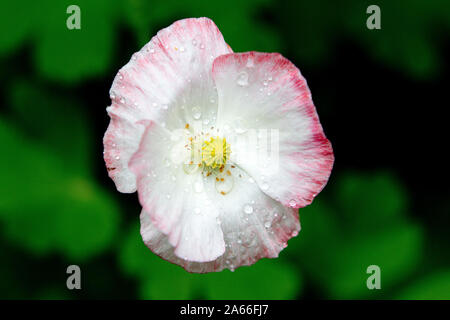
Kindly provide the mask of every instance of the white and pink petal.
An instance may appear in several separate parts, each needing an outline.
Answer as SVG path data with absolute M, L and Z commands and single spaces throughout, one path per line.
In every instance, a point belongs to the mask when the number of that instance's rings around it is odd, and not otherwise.
M 249 52 L 247 53 L 234 53 L 220 56 L 213 62 L 213 76 L 217 87 L 219 98 L 218 125 L 233 129 L 238 139 L 252 141 L 249 136 L 253 133 L 271 135 L 278 141 L 276 153 L 271 159 L 270 154 L 247 157 L 248 151 L 256 149 L 244 143 L 236 143 L 233 149 L 235 160 L 245 171 L 255 179 L 263 191 L 286 206 L 297 208 L 307 206 L 322 189 L 328 180 L 334 161 L 334 157 L 331 145 L 323 131 L 305 79 L 294 65 L 280 54 Z M 267 137 L 263 135 L 262 143 L 267 143 Z
M 208 125 L 215 122 L 217 110 L 217 95 L 211 73 L 212 65 L 215 58 L 223 54 L 233 52 L 225 42 L 217 26 L 208 18 L 178 20 L 170 26 L 162 30 L 145 46 L 138 52 L 134 54 L 129 62 L 119 71 L 114 80 L 110 93 L 112 104 L 107 110 L 112 120 L 104 139 L 105 157 L 109 170 L 110 177 L 114 180 L 119 191 L 126 192 L 135 192 L 135 176 L 128 168 L 126 164 L 136 150 L 143 132 L 137 123 L 142 120 L 151 120 L 171 129 L 181 128 L 187 123 L 198 119 L 201 114 L 202 122 Z M 121 132 L 114 132 L 117 128 Z

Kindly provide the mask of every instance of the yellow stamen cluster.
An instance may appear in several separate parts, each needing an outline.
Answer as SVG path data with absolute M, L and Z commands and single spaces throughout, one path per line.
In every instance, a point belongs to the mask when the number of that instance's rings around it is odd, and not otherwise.
M 230 145 L 227 143 L 225 138 L 221 138 L 217 136 L 217 138 L 211 137 L 209 141 L 207 140 L 204 141 L 202 147 L 202 163 L 207 167 L 212 169 L 223 168 L 230 156 L 231 151 L 230 149 Z

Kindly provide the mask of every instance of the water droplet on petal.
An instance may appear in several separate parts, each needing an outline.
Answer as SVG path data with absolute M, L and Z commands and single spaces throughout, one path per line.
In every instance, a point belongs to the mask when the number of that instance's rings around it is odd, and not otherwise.
M 271 224 L 270 220 L 269 222 L 268 220 L 267 223 L 266 221 L 264 225 L 266 229 L 270 228 Z
M 261 186 L 261 188 L 263 191 L 267 191 L 269 189 L 269 185 L 267 183 L 263 183 Z
M 297 202 L 293 199 L 289 201 L 289 206 L 294 207 L 295 207 L 297 203 L 295 203 Z
M 230 176 L 224 176 L 224 178 L 216 178 L 215 185 L 216 191 L 223 195 L 229 194 L 228 193 L 233 189 L 234 185 L 234 179 L 232 175 Z
M 254 61 L 252 57 L 249 57 L 246 65 L 249 69 L 250 68 L 254 67 Z
M 248 84 L 248 74 L 245 72 L 241 72 L 238 76 L 237 80 L 237 84 L 240 86 L 247 86 Z
M 188 164 L 184 163 L 183 166 L 183 171 L 187 174 L 192 174 L 198 170 L 198 168 L 199 168 L 197 164 Z
M 201 111 L 199 107 L 193 107 L 192 110 L 192 114 L 193 118 L 197 120 L 201 118 Z
M 244 211 L 246 214 L 250 214 L 253 213 L 253 207 L 250 205 L 248 204 L 244 206 Z

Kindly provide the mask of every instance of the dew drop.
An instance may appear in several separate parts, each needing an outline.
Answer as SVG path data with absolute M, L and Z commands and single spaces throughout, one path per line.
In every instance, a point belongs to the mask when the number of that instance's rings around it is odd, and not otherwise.
M 289 204 L 291 207 L 295 207 L 297 203 L 295 203 L 297 202 L 293 199 L 289 201 Z
M 264 225 L 266 229 L 270 228 L 271 224 L 270 220 L 269 222 L 268 220 L 267 223 L 266 221 Z
M 216 191 L 223 195 L 225 195 L 227 194 L 233 189 L 234 185 L 234 179 L 232 175 L 230 176 L 226 176 L 222 179 L 216 179 L 215 184 Z
M 249 68 L 255 67 L 254 66 L 254 61 L 252 57 L 249 57 L 247 61 L 246 67 L 247 66 Z
M 269 185 L 267 183 L 263 183 L 261 186 L 261 188 L 263 191 L 267 191 L 269 189 Z
M 240 86 L 247 86 L 248 84 L 248 74 L 245 72 L 241 72 L 238 77 L 237 80 L 237 84 Z
M 192 115 L 195 120 L 197 120 L 201 118 L 201 111 L 199 107 L 193 107 L 192 110 Z
M 250 214 L 253 213 L 253 207 L 250 205 L 248 204 L 244 206 L 244 211 L 246 214 Z
M 184 163 L 183 166 L 183 171 L 187 174 L 192 174 L 198 170 L 198 165 L 196 164 L 188 164 Z

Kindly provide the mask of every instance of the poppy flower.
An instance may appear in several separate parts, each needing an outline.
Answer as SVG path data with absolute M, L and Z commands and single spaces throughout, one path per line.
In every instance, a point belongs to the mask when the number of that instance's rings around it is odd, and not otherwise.
M 192 272 L 202 273 L 236 268 L 242 265 L 251 265 L 262 257 L 276 258 L 292 236 L 297 236 L 300 229 L 298 209 L 311 203 L 327 182 L 334 160 L 331 145 L 324 134 L 306 82 L 298 69 L 280 54 L 255 52 L 233 53 L 215 24 L 208 18 L 179 20 L 156 34 L 116 75 L 110 93 L 112 104 L 107 109 L 111 121 L 104 137 L 104 157 L 109 174 L 120 192 L 131 193 L 137 190 L 142 209 L 141 216 L 141 234 L 144 242 L 155 254 Z

